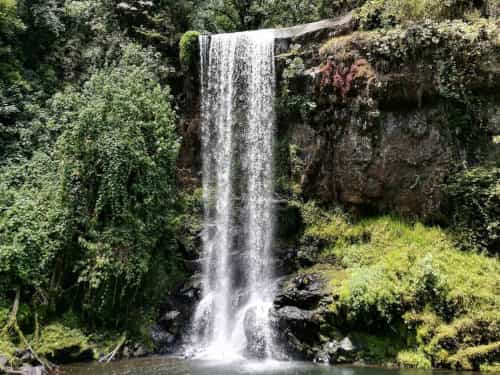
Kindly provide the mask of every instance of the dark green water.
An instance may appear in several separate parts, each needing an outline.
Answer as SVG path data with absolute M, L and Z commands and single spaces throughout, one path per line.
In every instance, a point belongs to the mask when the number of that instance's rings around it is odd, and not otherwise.
M 294 362 L 274 362 L 270 363 L 256 362 L 237 362 L 225 363 L 213 361 L 189 361 L 166 357 L 150 357 L 141 359 L 122 361 L 106 364 L 99 364 L 95 363 L 67 366 L 63 368 L 63 374 L 72 375 L 241 375 L 342 375 L 451 375 L 459 373 L 444 371 L 428 371 L 407 369 L 403 370 L 395 370 L 375 368 L 349 367 L 336 367 Z

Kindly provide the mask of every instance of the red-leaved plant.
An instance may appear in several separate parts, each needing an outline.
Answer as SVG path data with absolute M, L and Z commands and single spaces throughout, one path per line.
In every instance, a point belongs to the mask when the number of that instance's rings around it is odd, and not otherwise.
M 345 99 L 351 88 L 354 79 L 360 67 L 367 64 L 366 59 L 358 59 L 349 67 L 344 67 L 335 63 L 334 59 L 329 58 L 326 65 L 320 70 L 322 77 L 320 84 L 321 90 L 324 91 L 330 87 L 333 87 L 340 92 L 341 96 Z

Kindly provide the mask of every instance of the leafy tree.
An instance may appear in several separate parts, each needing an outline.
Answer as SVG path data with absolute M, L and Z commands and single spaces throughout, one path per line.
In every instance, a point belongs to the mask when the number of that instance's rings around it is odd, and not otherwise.
M 161 88 L 148 63 L 151 56 L 143 53 L 137 46 L 131 45 L 125 48 L 124 56 L 118 64 L 96 72 L 84 86 L 81 92 L 73 89 L 60 94 L 54 101 L 57 125 L 63 132 L 57 144 L 57 157 L 61 164 L 62 200 L 69 208 L 78 246 L 84 253 L 77 265 L 78 281 L 84 292 L 84 307 L 91 317 L 110 318 L 134 302 L 153 263 L 169 254 L 169 235 L 171 215 L 175 196 L 174 181 L 178 142 L 175 130 L 175 115 L 170 105 L 171 98 L 168 88 Z

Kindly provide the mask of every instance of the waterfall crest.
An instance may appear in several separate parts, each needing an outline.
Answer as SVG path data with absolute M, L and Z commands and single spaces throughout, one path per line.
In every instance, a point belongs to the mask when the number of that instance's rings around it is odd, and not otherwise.
M 273 161 L 275 78 L 274 55 L 274 36 L 272 30 L 258 31 L 200 37 L 202 138 L 204 218 L 202 298 L 197 307 L 193 319 L 191 340 L 196 355 L 208 357 L 223 358 L 234 356 L 245 356 L 268 358 L 273 356 L 273 341 L 269 318 L 273 297 L 272 245 L 274 220 L 273 205 Z

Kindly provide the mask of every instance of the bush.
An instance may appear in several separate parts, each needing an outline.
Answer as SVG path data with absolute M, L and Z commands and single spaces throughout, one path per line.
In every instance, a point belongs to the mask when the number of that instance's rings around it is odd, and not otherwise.
M 96 72 L 80 91 L 71 89 L 57 96 L 53 102 L 54 126 L 64 130 L 56 145 L 60 167 L 62 201 L 68 208 L 76 240 L 74 246 L 85 255 L 76 263 L 77 280 L 84 293 L 82 301 L 84 311 L 94 320 L 112 322 L 128 318 L 123 312 L 143 298 L 148 299 L 158 294 L 145 289 L 146 280 L 152 282 L 151 287 L 158 288 L 161 281 L 176 273 L 172 269 L 174 245 L 170 239 L 173 228 L 173 207 L 175 199 L 175 165 L 179 144 L 175 129 L 175 114 L 170 104 L 171 98 L 169 89 L 160 87 L 140 48 L 132 45 L 126 48 L 124 56 L 118 65 Z
M 69 232 L 66 223 L 66 210 L 60 201 L 57 183 L 57 163 L 51 156 L 37 151 L 29 162 L 6 165 L 2 170 L 0 182 L 0 205 L 1 209 L 0 226 L 0 235 L 2 239 L 0 246 L 0 289 L 4 294 L 19 287 L 33 291 L 37 288 L 47 289 L 55 260 L 62 252 Z
M 409 368 L 427 369 L 431 369 L 432 365 L 429 359 L 425 355 L 424 353 L 415 351 L 400 351 L 397 356 L 397 362 L 400 367 Z
M 179 57 L 181 65 L 184 69 L 189 70 L 199 58 L 198 54 L 199 50 L 199 44 L 198 40 L 200 35 L 200 33 L 196 31 L 188 31 L 182 35 L 179 44 Z
M 494 165 L 464 170 L 452 176 L 448 182 L 445 189 L 447 197 L 451 221 L 460 242 L 466 247 L 476 247 L 496 254 L 500 253 L 500 168 Z

